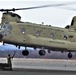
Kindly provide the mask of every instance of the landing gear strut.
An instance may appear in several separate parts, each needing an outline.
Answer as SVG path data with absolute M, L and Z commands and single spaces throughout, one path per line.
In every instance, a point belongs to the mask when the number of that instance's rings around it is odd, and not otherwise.
M 48 50 L 48 53 L 51 53 L 51 50 Z
M 70 52 L 69 51 L 68 58 L 72 58 L 72 53 Z

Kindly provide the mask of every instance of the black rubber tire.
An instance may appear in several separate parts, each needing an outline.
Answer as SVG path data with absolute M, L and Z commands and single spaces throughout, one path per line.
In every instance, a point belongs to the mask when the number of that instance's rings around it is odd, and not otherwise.
M 22 53 L 23 56 L 28 56 L 29 55 L 29 51 L 27 50 L 23 50 Z
M 46 53 L 46 51 L 44 50 L 40 50 L 39 53 L 40 56 L 44 56 Z
M 72 58 L 72 53 L 70 52 L 69 51 L 68 58 Z

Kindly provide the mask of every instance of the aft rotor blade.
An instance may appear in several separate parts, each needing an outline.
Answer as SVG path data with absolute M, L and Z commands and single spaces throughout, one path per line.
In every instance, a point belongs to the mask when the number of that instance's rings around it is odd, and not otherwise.
M 68 7 L 70 8 L 62 8 L 65 9 L 75 11 L 76 11 L 76 9 L 74 8 Z

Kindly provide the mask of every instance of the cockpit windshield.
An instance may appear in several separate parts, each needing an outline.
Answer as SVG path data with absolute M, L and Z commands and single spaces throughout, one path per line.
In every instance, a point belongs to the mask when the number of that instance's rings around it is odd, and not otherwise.
M 5 23 L 1 28 L 4 28 L 5 30 L 6 26 Z
M 5 24 L 1 26 L 1 29 L 0 34 L 7 34 L 8 36 L 9 31 L 11 34 L 12 26 L 8 23 L 7 25 L 5 22 Z
M 5 24 L 0 27 L 5 30 L 7 30 L 5 29 L 12 30 L 12 26 L 8 23 L 9 24 Z

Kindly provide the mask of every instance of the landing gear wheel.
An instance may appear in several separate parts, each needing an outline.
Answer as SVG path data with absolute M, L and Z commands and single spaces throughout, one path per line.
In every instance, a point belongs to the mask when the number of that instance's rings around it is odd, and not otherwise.
M 44 56 L 46 53 L 46 51 L 44 50 L 40 50 L 39 53 L 39 55 Z
M 72 53 L 70 52 L 69 51 L 68 58 L 72 58 Z
M 29 55 L 29 51 L 27 50 L 23 50 L 22 53 L 24 56 L 28 56 Z

